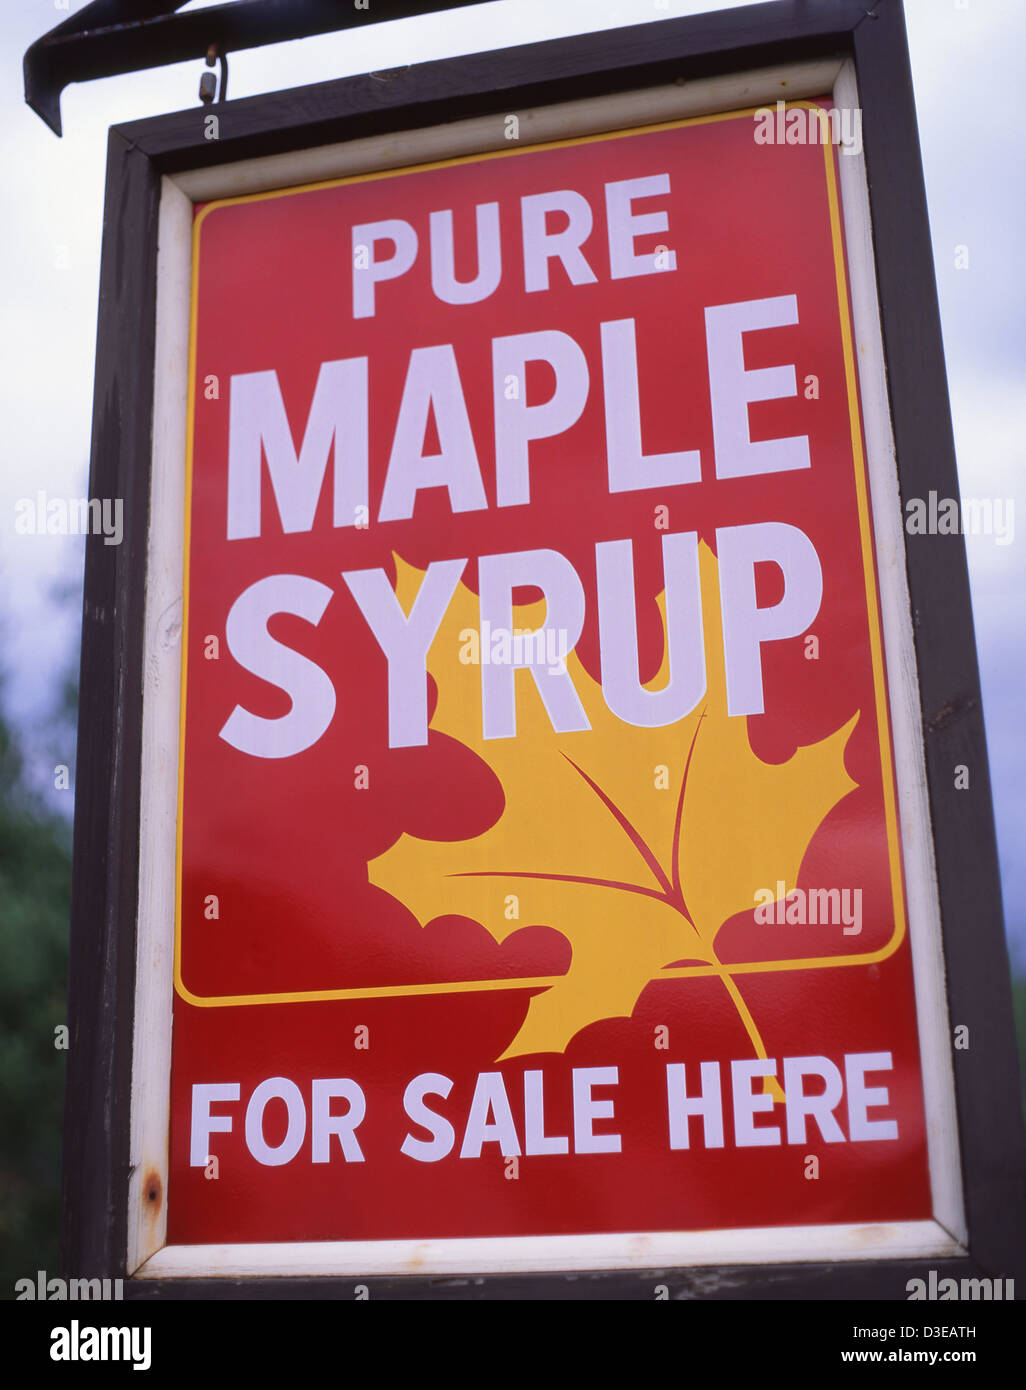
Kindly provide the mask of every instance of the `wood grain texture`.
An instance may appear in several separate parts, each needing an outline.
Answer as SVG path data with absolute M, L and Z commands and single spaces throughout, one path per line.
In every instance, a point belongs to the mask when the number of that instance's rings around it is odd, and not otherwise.
M 159 176 L 146 156 L 113 131 L 109 140 L 101 267 L 89 496 L 123 500 L 124 533 L 121 545 L 107 546 L 99 533 L 87 537 L 80 678 L 69 976 L 69 1045 L 65 1104 L 62 1263 L 69 1277 L 114 1276 L 124 1272 L 126 1197 L 138 843 L 145 564 L 148 520 L 156 239 Z
M 806 1301 L 872 1300 L 899 1301 L 907 1298 L 906 1285 L 911 1278 L 927 1279 L 932 1268 L 939 1278 L 979 1278 L 987 1272 L 970 1259 L 929 1261 L 835 1262 L 816 1264 L 653 1269 L 645 1272 L 604 1271 L 563 1274 L 447 1278 L 237 1279 L 128 1280 L 125 1285 L 125 1298 L 148 1302 L 181 1299 L 281 1300 L 316 1299 L 353 1302 L 356 1285 L 365 1284 L 371 1301 L 403 1300 L 474 1301 L 509 1300 L 605 1300 L 653 1302 L 657 1285 L 666 1285 L 667 1300 L 763 1300 Z

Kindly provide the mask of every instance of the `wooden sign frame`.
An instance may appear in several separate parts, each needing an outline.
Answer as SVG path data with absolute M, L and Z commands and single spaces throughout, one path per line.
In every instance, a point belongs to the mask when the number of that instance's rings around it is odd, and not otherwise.
M 769 1256 L 738 1250 L 727 1232 L 710 1238 L 707 1254 L 591 1272 L 586 1287 L 600 1297 L 650 1297 L 656 1283 L 681 1296 L 903 1299 L 912 1277 L 1022 1278 L 1024 1158 L 1008 971 L 965 549 L 961 535 L 909 536 L 901 523 L 905 498 L 959 495 L 901 0 L 778 0 L 774 3 L 414 66 L 393 78 L 356 77 L 115 127 L 110 132 L 101 276 L 90 495 L 124 499 L 124 544 L 87 540 L 76 809 L 64 1191 L 64 1272 L 125 1279 L 126 1297 L 351 1297 L 357 1279 L 375 1296 L 454 1297 L 437 1276 L 339 1270 L 308 1247 L 197 1247 L 168 1247 L 163 1243 L 171 1028 L 167 884 L 174 874 L 175 804 L 166 787 L 177 780 L 183 494 L 166 460 L 183 457 L 189 262 L 193 204 L 217 198 L 502 147 L 506 114 L 521 113 L 525 144 L 833 93 L 836 104 L 860 109 L 864 155 L 840 159 L 846 236 L 878 546 L 890 550 L 893 583 L 883 597 L 893 708 L 903 707 L 908 749 L 902 831 L 909 845 L 909 892 L 927 926 L 912 934 L 935 1204 L 934 1234 L 876 1230 L 860 1255 L 836 1248 L 833 1228 L 802 1227 Z M 475 1281 L 475 1296 L 565 1297 L 589 1262 L 548 1255 L 533 1268 L 491 1268 Z M 952 1028 L 968 1027 L 970 1047 L 953 1050 Z M 954 789 L 954 768 L 971 768 L 970 787 Z

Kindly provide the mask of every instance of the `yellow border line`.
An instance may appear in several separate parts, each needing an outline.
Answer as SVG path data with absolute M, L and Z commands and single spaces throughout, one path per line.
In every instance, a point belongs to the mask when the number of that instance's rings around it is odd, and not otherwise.
M 208 215 L 222 207 L 500 158 L 746 117 L 766 108 L 760 107 L 695 117 L 504 150 L 491 151 L 212 201 L 194 218 L 192 250 L 184 544 L 182 659 L 181 663 L 174 967 L 174 989 L 187 1002 L 200 1008 L 395 997 L 549 987 L 565 979 L 565 975 L 305 991 L 257 995 L 197 996 L 185 986 L 181 971 L 182 855 L 193 450 L 194 442 L 200 230 Z M 866 473 L 849 312 L 847 284 L 833 148 L 828 138 L 822 140 L 847 392 L 871 648 L 894 909 L 895 929 L 888 943 L 875 951 L 848 955 L 706 965 L 662 969 L 652 980 L 771 972 L 859 965 L 881 961 L 898 950 L 906 931 L 904 890 L 895 796 L 894 775 Z M 822 133 L 828 132 L 828 115 L 814 102 L 797 100 L 786 105 L 818 111 Z

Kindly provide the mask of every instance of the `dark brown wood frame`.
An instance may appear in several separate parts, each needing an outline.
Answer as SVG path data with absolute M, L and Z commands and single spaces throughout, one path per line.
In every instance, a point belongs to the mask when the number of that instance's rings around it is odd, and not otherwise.
M 388 84 L 363 75 L 219 106 L 220 139 L 203 139 L 204 107 L 112 128 L 109 136 L 89 495 L 124 499 L 125 539 L 116 548 L 91 535 L 86 554 L 74 855 L 64 1173 L 63 1263 L 67 1275 L 121 1277 L 125 1272 L 139 842 L 144 600 L 149 512 L 158 209 L 162 174 L 488 114 L 788 62 L 836 56 L 853 58 L 859 87 L 887 377 L 901 497 L 958 496 L 950 413 L 903 13 L 900 0 L 779 0 L 770 3 L 415 66 Z M 469 1281 L 406 1277 L 366 1279 L 372 1297 L 652 1298 L 655 1283 L 675 1297 L 904 1299 L 906 1280 L 935 1268 L 939 1276 L 1019 1278 L 1025 1294 L 1026 1172 L 1008 968 L 965 547 L 961 535 L 905 538 L 952 1025 L 968 1024 L 973 1046 L 953 1054 L 970 1255 L 960 1260 L 905 1260 L 482 1277 Z M 126 1280 L 125 1295 L 135 1298 L 353 1298 L 352 1276 L 346 1278 Z M 971 788 L 952 794 L 955 765 L 972 767 Z

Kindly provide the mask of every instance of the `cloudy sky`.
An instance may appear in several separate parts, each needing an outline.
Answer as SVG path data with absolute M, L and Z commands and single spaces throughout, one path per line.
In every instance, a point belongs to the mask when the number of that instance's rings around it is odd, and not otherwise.
M 196 105 L 202 60 L 71 87 L 62 96 L 65 136 L 59 141 L 23 103 L 21 58 L 28 45 L 81 5 L 73 0 L 5 0 L 0 18 L 0 150 L 4 172 L 2 288 L 4 425 L 0 456 L 0 663 L 6 675 L 5 704 L 24 727 L 38 778 L 45 780 L 63 757 L 50 715 L 61 674 L 77 646 L 82 547 L 76 538 L 18 536 L 14 530 L 15 502 L 43 487 L 50 495 L 73 497 L 86 494 L 106 134 L 109 125 Z M 1026 499 L 1021 479 L 1026 447 L 1024 260 L 1021 250 L 1024 168 L 1019 106 L 1026 21 L 1023 0 L 905 0 L 962 495 L 1012 500 L 1026 532 Z M 229 94 L 237 97 L 389 67 L 736 5 L 694 0 L 497 0 L 471 9 L 233 55 Z M 1019 529 L 1012 544 L 998 545 L 992 536 L 967 537 L 1010 947 L 1019 967 L 1026 971 L 1026 700 L 1026 561 Z

